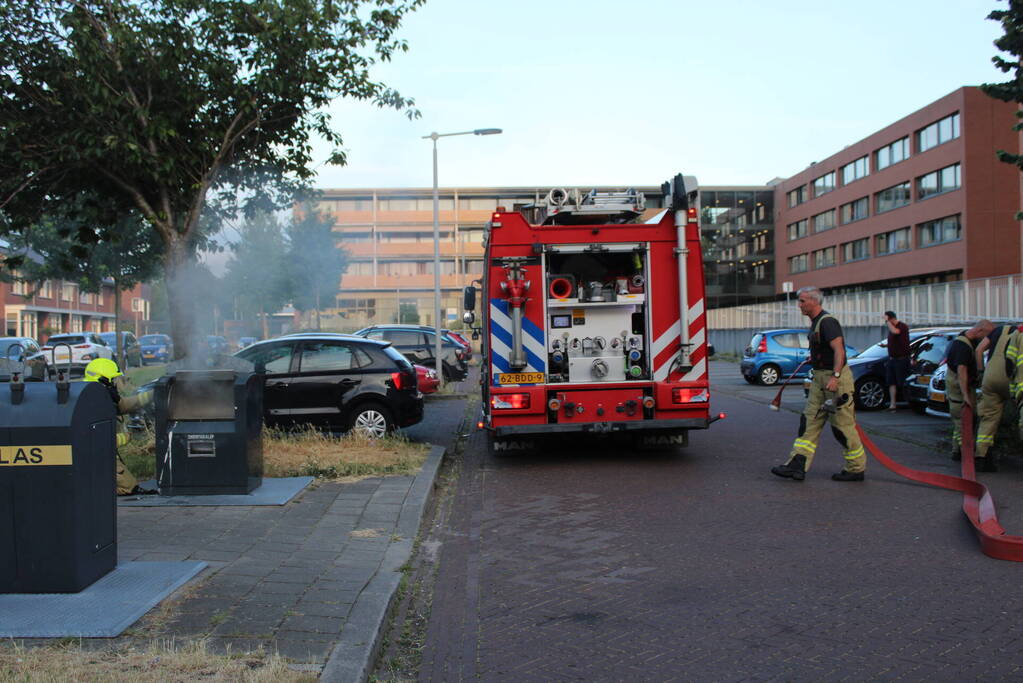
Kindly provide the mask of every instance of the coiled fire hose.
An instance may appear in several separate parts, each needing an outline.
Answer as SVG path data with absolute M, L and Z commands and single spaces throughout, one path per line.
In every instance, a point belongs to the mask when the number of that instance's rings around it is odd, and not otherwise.
M 994 501 L 987 487 L 976 480 L 974 457 L 973 425 L 974 417 L 972 409 L 967 403 L 963 408 L 962 416 L 961 477 L 918 470 L 904 466 L 892 460 L 872 441 L 857 423 L 856 428 L 863 445 L 880 463 L 893 472 L 913 481 L 963 493 L 962 509 L 975 531 L 983 553 L 993 558 L 1023 563 L 1023 536 L 1007 535 L 998 520 Z M 771 410 L 779 410 L 782 393 L 786 385 L 782 385 L 770 405 Z M 806 361 L 803 361 L 786 381 L 790 381 Z

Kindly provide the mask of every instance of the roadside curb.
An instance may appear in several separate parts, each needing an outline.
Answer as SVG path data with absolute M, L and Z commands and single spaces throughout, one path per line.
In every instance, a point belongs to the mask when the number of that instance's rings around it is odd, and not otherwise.
M 379 649 L 382 631 L 394 597 L 403 577 L 401 569 L 411 557 L 415 541 L 427 504 L 433 491 L 437 473 L 446 451 L 445 447 L 433 445 L 421 470 L 416 477 L 402 506 L 397 525 L 400 540 L 390 543 L 375 574 L 357 598 L 342 629 L 340 637 L 334 646 L 320 675 L 320 680 L 341 683 L 361 683 L 366 681 Z
M 424 396 L 425 399 L 429 401 L 444 400 L 460 400 L 468 398 L 468 393 L 455 393 L 453 394 L 429 394 Z

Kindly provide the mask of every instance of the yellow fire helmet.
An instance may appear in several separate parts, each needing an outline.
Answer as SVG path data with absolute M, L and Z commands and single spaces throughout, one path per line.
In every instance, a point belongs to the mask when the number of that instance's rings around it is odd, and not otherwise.
M 101 377 L 111 380 L 122 374 L 119 370 L 117 365 L 113 360 L 105 358 L 98 358 L 91 361 L 86 367 L 84 373 L 84 381 L 99 381 Z

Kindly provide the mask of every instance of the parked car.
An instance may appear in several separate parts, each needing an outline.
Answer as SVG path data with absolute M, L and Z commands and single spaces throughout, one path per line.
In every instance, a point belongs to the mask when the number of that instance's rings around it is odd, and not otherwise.
M 59 366 L 66 364 L 69 360 L 68 346 L 70 346 L 70 359 L 72 370 L 76 372 L 83 371 L 85 366 L 92 360 L 99 358 L 113 359 L 113 350 L 101 339 L 97 333 L 89 332 L 67 333 L 51 335 L 41 349 L 48 363 Z
M 354 334 L 371 339 L 381 340 L 389 342 L 411 362 L 429 367 L 435 367 L 435 330 L 426 326 L 398 324 L 376 325 L 359 330 Z M 468 375 L 468 356 L 471 352 L 447 335 L 442 333 L 442 369 L 445 381 L 460 381 Z
M 286 428 L 307 424 L 330 430 L 359 430 L 373 436 L 381 436 L 394 429 L 419 423 L 423 416 L 423 398 L 417 386 L 416 370 L 406 358 L 389 344 L 352 335 L 309 333 L 288 336 L 255 343 L 233 355 L 255 364 L 257 370 L 265 373 L 264 412 L 266 425 Z
M 807 329 L 780 329 L 756 332 L 743 353 L 743 358 L 740 364 L 741 372 L 746 382 L 772 385 L 789 377 L 809 355 L 809 343 Z M 794 377 L 803 378 L 809 375 L 809 362 Z M 847 358 L 855 355 L 856 349 L 846 344 Z
M 869 347 L 860 353 L 848 359 L 847 363 L 852 373 L 855 387 L 854 399 L 856 407 L 863 410 L 875 410 L 885 407 L 890 401 L 887 379 L 887 367 L 889 360 L 887 345 L 887 338 Z M 925 346 L 928 333 L 920 330 L 910 330 L 910 363 L 912 368 L 916 354 Z M 907 387 L 897 387 L 897 400 L 907 398 Z M 812 370 L 804 383 L 804 394 L 808 394 L 813 375 Z
M 907 399 L 913 409 L 919 412 L 925 412 L 928 404 L 928 397 L 932 376 L 944 362 L 949 344 L 962 330 L 961 326 L 929 329 L 914 348 L 914 352 L 911 357 L 911 369 L 905 387 Z
M 212 335 L 208 335 L 206 339 L 209 350 L 211 354 L 228 354 L 230 351 L 230 346 L 226 339 L 222 336 Z
M 417 375 L 418 386 L 421 393 L 426 394 L 434 393 L 438 390 L 439 382 L 435 369 L 426 367 L 421 365 L 414 365 Z
M 133 333 L 128 331 L 122 331 L 121 333 L 124 346 L 125 362 L 128 367 L 141 367 L 142 364 L 140 344 Z M 117 339 L 115 331 L 99 333 L 99 336 L 112 351 L 116 357 L 117 352 L 116 343 Z
M 24 380 L 42 380 L 47 378 L 47 363 L 39 345 L 34 339 L 27 337 L 1 337 L 0 342 L 0 379 L 9 379 L 12 370 L 20 371 Z
M 141 361 L 143 365 L 162 363 L 167 363 L 174 359 L 174 351 L 173 342 L 170 336 L 163 334 L 148 334 L 141 337 L 139 341 L 141 356 Z

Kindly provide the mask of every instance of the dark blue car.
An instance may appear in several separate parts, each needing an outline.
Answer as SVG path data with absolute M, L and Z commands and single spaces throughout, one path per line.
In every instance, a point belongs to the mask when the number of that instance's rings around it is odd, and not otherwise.
M 142 365 L 166 363 L 173 359 L 173 343 L 171 339 L 168 335 L 160 334 L 150 334 L 140 337 L 138 341 L 140 348 Z
M 742 375 L 747 382 L 771 385 L 788 378 L 809 355 L 808 329 L 781 329 L 756 332 L 744 352 L 740 367 Z M 801 378 L 808 376 L 810 367 L 807 362 L 794 377 Z M 856 350 L 847 344 L 846 349 L 847 358 L 856 354 Z

